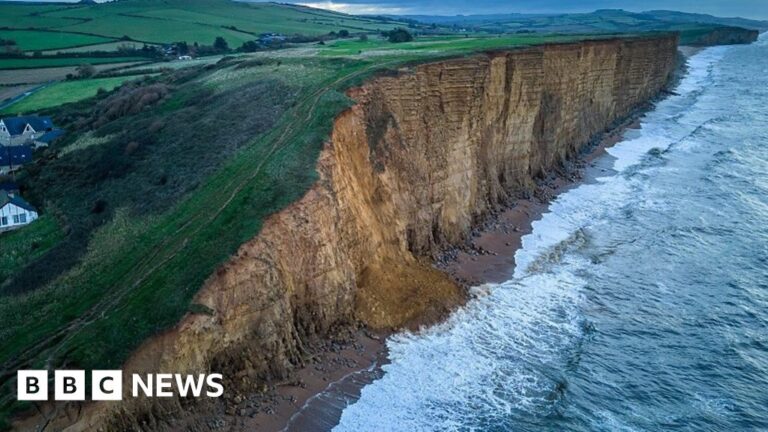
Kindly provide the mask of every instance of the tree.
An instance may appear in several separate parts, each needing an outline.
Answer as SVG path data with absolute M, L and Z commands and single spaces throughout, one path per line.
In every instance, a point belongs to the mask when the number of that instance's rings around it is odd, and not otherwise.
M 175 42 L 174 45 L 176 49 L 176 53 L 180 56 L 187 55 L 189 52 L 189 46 L 187 42 L 185 41 L 181 41 L 179 42 Z
M 2 47 L 4 52 L 8 54 L 20 54 L 21 52 L 17 45 L 16 41 L 11 39 L 0 39 L 0 47 Z
M 260 46 L 256 41 L 247 41 L 242 44 L 242 45 L 239 50 L 239 51 L 244 52 L 254 52 L 259 50 Z
M 350 35 L 349 31 L 345 29 L 338 31 L 338 37 L 341 38 L 348 38 Z
M 225 52 L 229 51 L 229 47 L 228 44 L 224 38 L 220 36 L 217 36 L 215 40 L 213 46 L 215 50 L 221 52 Z
M 89 64 L 82 64 L 76 68 L 76 71 L 79 78 L 89 78 L 95 75 L 96 71 L 95 67 L 93 65 Z
M 359 37 L 359 41 L 362 42 L 367 42 L 368 40 L 368 35 L 364 34 L 361 34 Z
M 385 37 L 392 43 L 398 43 L 409 42 L 413 40 L 413 36 L 407 29 L 403 28 L 398 28 L 384 33 Z

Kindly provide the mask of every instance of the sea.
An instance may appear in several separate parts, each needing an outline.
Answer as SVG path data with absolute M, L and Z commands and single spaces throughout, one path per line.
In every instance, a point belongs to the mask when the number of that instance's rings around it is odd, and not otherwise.
M 764 33 L 756 44 L 705 48 L 688 59 L 688 71 L 674 92 L 643 117 L 640 129 L 627 132 L 623 141 L 608 150 L 610 171 L 559 196 L 524 239 L 509 280 L 477 291 L 486 293 L 452 315 L 445 323 L 421 332 L 397 334 L 388 340 L 390 359 L 381 378 L 363 388 L 359 399 L 345 408 L 334 431 L 768 431 L 768 36 Z

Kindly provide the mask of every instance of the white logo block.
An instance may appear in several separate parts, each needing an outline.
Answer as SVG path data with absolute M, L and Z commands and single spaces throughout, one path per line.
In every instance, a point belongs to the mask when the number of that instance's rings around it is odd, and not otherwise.
M 92 373 L 92 399 L 95 401 L 117 401 L 122 400 L 122 371 L 118 370 L 94 370 Z
M 46 401 L 48 398 L 48 374 L 47 370 L 19 370 L 17 373 L 17 399 L 21 401 Z
M 64 401 L 85 401 L 85 389 L 86 383 L 84 370 L 55 370 L 54 386 L 55 400 Z

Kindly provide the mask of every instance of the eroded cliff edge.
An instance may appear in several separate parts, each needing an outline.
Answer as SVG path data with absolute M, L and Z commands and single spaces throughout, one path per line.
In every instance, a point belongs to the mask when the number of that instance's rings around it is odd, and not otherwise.
M 463 290 L 431 265 L 431 260 L 443 247 L 463 241 L 474 223 L 490 209 L 534 188 L 536 179 L 561 166 L 607 127 L 658 95 L 668 83 L 676 66 L 677 36 L 671 35 L 650 38 L 591 41 L 490 53 L 418 66 L 379 77 L 349 92 L 357 104 L 337 117 L 332 134 L 317 164 L 321 179 L 302 199 L 268 220 L 259 236 L 243 245 L 232 259 L 209 278 L 194 300 L 208 313 L 190 314 L 174 329 L 147 341 L 124 366 L 124 373 L 191 372 L 217 371 L 225 373 L 227 387 L 252 388 L 265 379 L 283 378 L 306 358 L 308 342 L 324 337 L 337 328 L 362 322 L 374 328 L 398 328 L 420 320 L 440 317 L 464 300 Z M 164 429 L 159 413 L 182 406 L 185 402 L 125 399 L 120 405 L 92 404 L 74 416 L 61 411 L 53 423 L 74 430 L 91 430 L 106 423 L 116 429 L 139 426 Z

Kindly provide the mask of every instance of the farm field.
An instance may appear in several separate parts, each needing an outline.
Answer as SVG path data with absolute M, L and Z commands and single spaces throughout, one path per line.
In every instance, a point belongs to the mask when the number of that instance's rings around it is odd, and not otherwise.
M 0 104 L 6 100 L 17 96 L 36 87 L 36 85 L 29 84 L 31 85 L 18 85 L 0 86 Z
M 55 68 L 65 66 L 75 66 L 83 64 L 89 64 L 96 65 L 101 64 L 120 63 L 137 62 L 146 61 L 146 58 L 138 57 L 75 57 L 69 58 L 63 57 L 61 58 L 57 57 L 55 58 L 8 58 L 0 59 L 0 70 L 5 69 L 25 69 L 48 68 Z
M 75 47 L 71 48 L 54 49 L 41 52 L 45 55 L 52 55 L 62 53 L 84 53 L 98 51 L 116 51 L 122 47 L 126 47 L 132 49 L 141 49 L 144 45 L 144 43 L 125 41 L 120 41 L 116 42 L 110 42 L 99 44 Z
M 37 111 L 46 109 L 92 97 L 96 95 L 99 89 L 110 91 L 124 82 L 130 80 L 140 78 L 137 76 L 123 76 L 111 78 L 102 78 L 60 82 L 52 84 L 13 104 L 0 111 L 0 114 L 31 114 Z
M 91 33 L 105 36 L 118 38 L 126 34 L 136 41 L 155 43 L 170 43 L 176 41 L 186 41 L 190 43 L 196 42 L 200 44 L 211 45 L 218 36 L 223 37 L 231 47 L 240 46 L 243 42 L 255 39 L 254 35 L 217 26 L 204 24 L 183 22 L 170 19 L 160 19 L 141 16 L 130 16 L 116 15 L 96 19 L 72 26 L 66 27 L 67 30 Z
M 61 4 L 56 5 L 48 4 L 27 4 L 16 2 L 4 2 L 0 7 L 0 27 L 5 28 L 17 28 L 21 29 L 36 28 L 42 28 L 51 29 L 73 24 L 72 20 L 64 18 L 47 16 L 43 14 L 55 11 L 61 8 Z
M 224 0 L 166 0 L 160 8 L 156 2 L 148 0 L 125 0 L 119 2 L 91 5 L 24 5 L 0 4 L 0 27 L 5 27 L 9 37 L 14 36 L 22 50 L 46 50 L 99 44 L 127 37 L 137 42 L 170 43 L 179 41 L 211 45 L 217 36 L 223 37 L 231 47 L 240 46 L 243 42 L 255 39 L 258 34 L 273 32 L 289 35 L 300 34 L 307 36 L 315 36 L 342 30 L 353 32 L 375 32 L 394 28 L 398 22 L 354 16 L 300 6 L 266 3 L 249 3 Z M 46 40 L 42 31 L 28 31 L 28 29 L 63 31 L 57 39 Z
M 0 86 L 13 86 L 27 84 L 37 84 L 66 79 L 67 74 L 76 74 L 76 66 L 68 66 L 66 67 L 40 68 L 30 69 L 8 69 L 6 70 L 0 69 Z M 110 63 L 93 65 L 97 72 L 102 72 L 135 66 L 142 64 L 144 62 L 127 62 L 123 63 Z
M 18 48 L 23 51 L 53 50 L 54 49 L 84 46 L 108 42 L 114 39 L 98 36 L 51 31 L 10 30 L 0 30 L 0 39 L 13 40 L 17 43 Z

